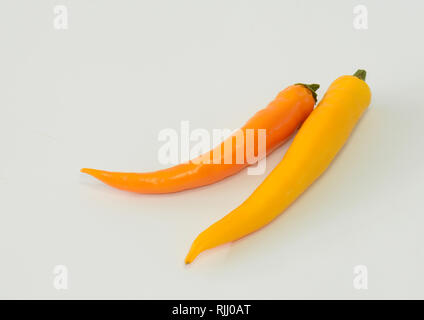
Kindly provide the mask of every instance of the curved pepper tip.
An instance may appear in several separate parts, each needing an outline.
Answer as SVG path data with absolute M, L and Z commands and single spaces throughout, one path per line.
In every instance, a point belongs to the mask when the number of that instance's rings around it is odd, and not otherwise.
M 81 171 L 79 172 L 83 173 L 88 174 L 96 178 L 99 178 L 99 174 L 102 172 L 99 170 L 87 168 L 83 168 L 79 170 Z
M 185 264 L 187 265 L 192 263 L 199 254 L 201 252 L 193 250 L 193 247 L 188 253 L 185 259 Z
M 84 173 L 92 176 L 94 177 L 98 177 L 95 175 L 96 171 L 95 169 L 83 168 L 79 170 L 81 171 L 79 172 Z
M 190 256 L 190 252 L 186 257 L 184 263 L 185 261 L 185 265 L 187 265 L 191 263 L 192 261 L 193 263 L 194 258 L 188 256 Z

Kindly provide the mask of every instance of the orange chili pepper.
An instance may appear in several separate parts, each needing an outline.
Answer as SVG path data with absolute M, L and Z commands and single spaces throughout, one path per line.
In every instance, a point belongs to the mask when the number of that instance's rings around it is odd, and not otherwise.
M 193 160 L 165 169 L 152 172 L 140 173 L 113 172 L 84 168 L 80 171 L 88 174 L 115 188 L 133 192 L 155 194 L 176 192 L 207 185 L 217 182 L 238 172 L 250 164 L 246 160 L 246 152 L 244 152 L 245 161 L 241 164 L 234 161 L 227 165 L 224 160 L 225 152 L 220 152 L 221 158 L 218 162 L 205 163 L 205 161 L 199 161 L 199 157 L 203 159 L 213 159 L 214 152 L 218 147 L 223 151 L 228 139 L 231 139 L 232 155 L 234 159 L 240 146 L 245 148 L 246 143 L 232 143 L 235 136 L 233 135 L 214 149 Z M 295 84 L 280 92 L 274 100 L 265 108 L 259 111 L 240 129 L 245 140 L 247 129 L 253 129 L 257 137 L 257 130 L 266 129 L 266 154 L 270 153 L 283 143 L 303 122 L 312 111 L 316 102 L 316 91 L 320 86 L 316 84 L 309 85 L 301 84 Z M 257 153 L 257 145 L 254 149 Z

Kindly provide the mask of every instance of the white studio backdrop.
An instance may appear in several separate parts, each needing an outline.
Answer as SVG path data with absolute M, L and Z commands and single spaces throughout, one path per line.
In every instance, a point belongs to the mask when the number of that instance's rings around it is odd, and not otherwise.
M 423 177 L 423 130 L 424 110 L 422 102 L 424 51 L 421 35 L 423 28 L 423 1 L 232 1 L 85 1 L 81 0 L 45 1 L 4 0 L 0 2 L 0 237 L 0 298 L 11 298 L 270 299 L 315 298 L 424 298 Z M 296 82 L 320 83 L 319 99 L 337 76 L 354 73 L 359 67 L 368 70 L 367 81 L 372 91 L 372 103 L 344 148 L 326 173 L 280 217 L 264 229 L 237 242 L 204 253 L 190 266 L 184 266 L 184 257 L 197 234 L 240 204 L 259 185 L 266 175 L 247 175 L 246 171 L 214 185 L 182 193 L 158 196 L 130 194 L 110 188 L 79 172 L 83 166 L 120 171 L 146 171 L 164 168 L 156 159 L 161 143 L 157 134 L 164 128 L 179 128 L 181 121 L 188 120 L 191 128 L 237 128 L 287 86 Z M 288 143 L 267 158 L 267 174 L 279 162 L 287 149 Z M 355 286 L 355 277 L 366 269 L 367 288 Z M 366 29 L 358 19 L 357 5 L 365 6 L 367 13 Z M 66 11 L 66 20 L 56 19 Z

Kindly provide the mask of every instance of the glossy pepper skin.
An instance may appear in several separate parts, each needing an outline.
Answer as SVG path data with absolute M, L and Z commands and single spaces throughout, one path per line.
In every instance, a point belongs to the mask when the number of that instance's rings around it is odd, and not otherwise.
M 207 158 L 211 160 L 209 164 L 198 160 L 200 158 L 165 169 L 152 172 L 138 173 L 112 172 L 85 168 L 80 171 L 88 174 L 115 188 L 133 192 L 151 194 L 171 193 L 212 184 L 236 173 L 249 165 L 246 160 L 245 143 L 230 136 L 228 139 L 233 139 L 232 148 L 233 161 L 229 164 L 224 162 L 224 149 L 225 141 L 215 148 L 221 148 L 221 161 L 213 161 L 213 150 L 200 156 L 203 159 Z M 283 143 L 303 122 L 312 111 L 316 101 L 316 91 L 320 86 L 315 84 L 311 85 L 297 84 L 291 86 L 280 92 L 274 100 L 265 108 L 258 111 L 241 129 L 246 140 L 246 129 L 254 129 L 257 136 L 257 129 L 266 129 L 266 154 L 270 153 Z M 236 164 L 236 155 L 239 148 L 244 148 L 244 161 Z
M 370 89 L 365 82 L 365 71 L 359 69 L 354 76 L 342 76 L 333 82 L 319 104 L 300 128 L 288 150 L 282 160 L 250 197 L 238 207 L 223 218 L 204 231 L 195 239 L 184 262 L 190 263 L 203 251 L 241 238 L 265 226 L 279 215 L 315 181 L 327 168 L 347 140 L 359 119 L 370 103 L 371 95 Z

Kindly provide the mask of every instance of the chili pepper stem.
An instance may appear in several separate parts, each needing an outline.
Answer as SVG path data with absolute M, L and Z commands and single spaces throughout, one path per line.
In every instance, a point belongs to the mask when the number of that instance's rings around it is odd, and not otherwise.
M 360 69 L 359 69 L 352 75 L 360 79 L 361 80 L 365 81 L 366 77 L 366 70 Z
M 315 100 L 316 103 L 317 101 L 317 95 L 316 91 L 319 89 L 320 85 L 318 84 L 307 84 L 301 83 L 297 83 L 294 85 L 299 85 L 303 86 L 308 89 L 309 89 L 313 96 Z

